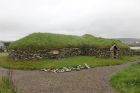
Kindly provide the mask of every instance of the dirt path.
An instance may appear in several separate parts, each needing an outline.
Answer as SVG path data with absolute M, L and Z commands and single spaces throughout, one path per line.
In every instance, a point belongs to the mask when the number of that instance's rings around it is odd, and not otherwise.
M 78 71 L 63 73 L 57 73 L 59 74 L 46 72 L 38 71 L 26 71 L 14 70 L 13 73 L 13 79 L 18 90 L 22 93 L 116 93 L 109 84 L 109 79 L 111 75 L 120 69 L 128 65 L 133 63 L 140 62 L 140 60 L 134 62 L 130 62 L 126 64 L 113 66 L 99 67 L 91 69 L 86 70 Z M 6 73 L 6 69 L 0 68 L 0 75 L 4 75 Z

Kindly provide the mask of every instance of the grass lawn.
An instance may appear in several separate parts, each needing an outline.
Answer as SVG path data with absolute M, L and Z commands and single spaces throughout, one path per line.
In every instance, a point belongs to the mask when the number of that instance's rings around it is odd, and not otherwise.
M 121 92 L 119 93 L 140 93 L 140 63 L 136 63 L 138 64 L 134 64 L 128 67 L 121 70 L 112 76 L 111 80 L 112 86 L 118 90 L 119 91 Z
M 15 61 L 8 58 L 6 54 L 2 55 L 1 53 L 0 58 L 0 66 L 3 67 L 7 68 L 9 67 L 13 69 L 19 69 L 32 70 L 36 69 L 49 68 L 56 68 L 69 67 L 73 67 L 79 65 L 84 65 L 84 63 L 85 63 L 91 66 L 92 67 L 103 66 L 114 65 L 126 63 L 126 62 L 135 60 L 139 58 L 140 58 L 140 56 L 129 57 L 125 56 L 120 58 L 121 59 L 114 59 L 97 58 L 93 56 L 80 56 L 70 57 L 62 59 L 57 60 L 55 59 L 45 59 L 37 60 L 21 61 Z
M 12 83 L 8 78 L 4 77 L 2 78 L 0 78 L 0 93 L 15 93 L 19 93 L 17 92 L 16 91 Z

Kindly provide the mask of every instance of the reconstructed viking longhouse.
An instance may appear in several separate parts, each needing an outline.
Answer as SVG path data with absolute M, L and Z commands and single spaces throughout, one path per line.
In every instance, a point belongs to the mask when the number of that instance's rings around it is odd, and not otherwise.
M 20 59 L 24 60 L 33 59 L 37 59 L 48 58 L 57 59 L 72 56 L 77 56 L 81 55 L 88 56 L 93 56 L 107 58 L 117 58 L 122 55 L 130 55 L 130 51 L 129 47 L 125 44 L 118 40 L 111 39 L 107 39 L 96 37 L 93 36 L 88 34 L 81 36 L 66 35 L 60 34 L 42 33 L 34 33 L 32 34 L 14 42 L 9 46 L 10 52 L 9 57 L 16 60 Z

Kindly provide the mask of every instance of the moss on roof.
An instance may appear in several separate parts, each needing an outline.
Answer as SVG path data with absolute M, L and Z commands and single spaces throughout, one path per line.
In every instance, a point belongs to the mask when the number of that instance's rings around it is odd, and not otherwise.
M 40 49 L 49 48 L 63 48 L 76 47 L 80 47 L 78 48 L 83 47 L 109 47 L 113 45 L 115 43 L 118 47 L 123 48 L 128 48 L 128 46 L 120 41 L 121 40 L 108 39 L 96 37 L 88 34 L 86 34 L 82 36 L 66 35 L 60 34 L 44 33 L 35 33 L 31 34 L 21 39 L 16 41 L 11 44 L 10 44 L 9 48 L 12 49 L 38 49 L 42 48 Z

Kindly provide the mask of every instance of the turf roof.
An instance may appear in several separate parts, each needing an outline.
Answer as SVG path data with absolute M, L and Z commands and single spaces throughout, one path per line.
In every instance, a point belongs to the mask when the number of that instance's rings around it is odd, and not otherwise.
M 78 47 L 76 48 L 87 47 L 110 47 L 115 43 L 118 47 L 123 48 L 128 48 L 128 46 L 120 41 L 121 40 L 108 39 L 96 37 L 92 36 L 93 35 L 86 34 L 82 36 L 66 35 L 60 34 L 44 33 L 35 33 L 31 34 L 10 44 L 9 48 L 12 49 L 36 49 L 53 48 L 67 48 L 71 47 L 73 48 Z

